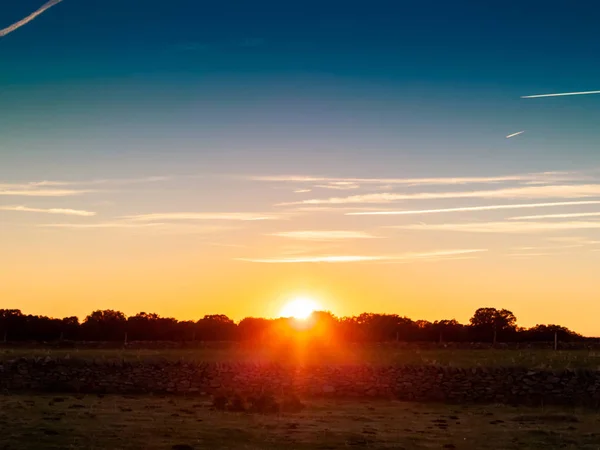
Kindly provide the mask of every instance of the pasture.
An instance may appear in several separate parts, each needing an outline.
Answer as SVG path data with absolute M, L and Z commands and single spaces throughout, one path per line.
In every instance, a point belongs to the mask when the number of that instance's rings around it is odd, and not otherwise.
M 438 365 L 450 367 L 523 367 L 535 369 L 573 369 L 582 368 L 600 370 L 600 350 L 588 350 L 510 349 L 421 349 L 414 347 L 366 345 L 345 347 L 316 345 L 306 346 L 266 346 L 250 348 L 233 345 L 209 346 L 193 349 L 84 349 L 72 348 L 68 349 L 28 348 L 0 348 L 0 361 L 24 357 L 77 358 L 87 360 L 110 361 L 166 361 L 271 363 L 312 365 L 331 364 L 417 365 Z
M 536 409 L 499 406 L 436 405 L 387 401 L 305 401 L 305 409 L 297 413 L 256 414 L 215 411 L 209 399 L 180 397 L 70 396 L 56 395 L 17 395 L 0 397 L 0 449 L 115 449 L 182 450 L 205 449 L 331 449 L 363 448 L 380 449 L 544 449 L 553 448 L 576 449 L 597 449 L 600 444 L 600 416 L 597 412 L 572 409 Z

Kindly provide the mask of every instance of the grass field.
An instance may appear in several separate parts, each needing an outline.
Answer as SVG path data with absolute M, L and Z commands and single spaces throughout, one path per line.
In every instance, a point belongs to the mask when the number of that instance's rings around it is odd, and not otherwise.
M 435 405 L 394 402 L 322 401 L 308 402 L 301 413 L 262 415 L 214 411 L 208 399 L 174 397 L 50 396 L 15 396 L 0 396 L 0 449 L 171 449 L 176 450 L 205 449 L 332 449 L 362 448 L 383 449 L 558 449 L 598 449 L 600 445 L 600 414 L 591 411 L 517 408 L 502 406 L 469 406 Z
M 158 360 L 209 362 L 268 362 L 314 364 L 395 364 L 436 365 L 460 367 L 476 367 L 515 366 L 531 368 L 547 368 L 551 369 L 578 368 L 600 369 L 600 351 L 578 350 L 559 351 L 545 350 L 466 350 L 448 349 L 426 350 L 410 349 L 391 346 L 361 346 L 363 347 L 339 348 L 322 347 L 314 348 L 276 348 L 244 349 L 235 347 L 227 348 L 179 349 L 158 350 L 79 349 L 0 349 L 0 360 L 14 359 L 22 356 L 51 357 L 67 357 L 91 360 L 160 361 Z

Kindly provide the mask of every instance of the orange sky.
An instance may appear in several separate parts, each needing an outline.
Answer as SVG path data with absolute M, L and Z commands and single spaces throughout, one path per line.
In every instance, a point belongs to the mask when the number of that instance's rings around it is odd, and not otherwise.
M 600 312 L 600 303 L 596 302 L 596 271 L 600 256 L 594 230 L 580 229 L 579 219 L 509 219 L 523 214 L 522 210 L 428 213 L 424 215 L 348 215 L 344 205 L 332 205 L 323 210 L 304 210 L 295 205 L 272 206 L 274 199 L 254 211 L 232 216 L 233 210 L 194 212 L 212 215 L 183 218 L 171 206 L 152 211 L 161 218 L 140 216 L 142 207 L 132 206 L 129 214 L 114 214 L 115 205 L 91 201 L 87 196 L 123 198 L 160 185 L 164 194 L 177 196 L 177 180 L 150 181 L 134 186 L 114 181 L 115 192 L 53 197 L 53 206 L 80 209 L 86 202 L 98 215 L 90 216 L 9 209 L 0 212 L 8 220 L 3 222 L 0 295 L 4 307 L 22 308 L 23 312 L 56 316 L 85 315 L 95 309 L 110 308 L 133 314 L 142 311 L 191 320 L 206 314 L 223 313 L 237 320 L 247 316 L 277 316 L 286 302 L 298 296 L 311 298 L 338 316 L 374 312 L 395 313 L 417 319 L 451 319 L 467 322 L 476 308 L 486 306 L 511 309 L 524 327 L 541 323 L 558 323 L 587 334 L 600 334 L 595 318 Z M 272 195 L 274 185 L 280 188 L 276 196 L 289 199 L 331 198 L 319 193 L 294 193 L 299 184 L 312 186 L 315 182 L 237 180 L 236 184 Z M 401 209 L 407 211 L 448 205 L 425 199 L 406 205 L 381 204 L 362 206 L 364 211 Z M 529 206 L 526 215 L 591 210 L 593 205 Z M 532 223 L 572 224 L 564 230 L 518 230 Z M 459 192 L 498 191 L 506 188 L 477 180 L 478 188 L 461 186 Z M 452 223 L 459 227 L 508 227 L 492 231 L 452 230 Z M 521 204 L 539 201 L 502 199 L 478 204 Z M 255 216 L 267 216 L 270 220 L 246 220 Z M 455 200 L 452 205 L 466 205 L 466 201 Z M 446 225 L 449 229 L 435 229 L 436 224 Z M 446 187 L 446 192 L 457 192 L 456 187 Z M 41 207 L 41 200 L 27 202 Z M 363 189 L 372 195 L 368 182 Z M 426 192 L 442 192 L 440 187 Z M 259 194 L 255 202 L 265 202 Z M 345 192 L 339 198 L 348 198 Z

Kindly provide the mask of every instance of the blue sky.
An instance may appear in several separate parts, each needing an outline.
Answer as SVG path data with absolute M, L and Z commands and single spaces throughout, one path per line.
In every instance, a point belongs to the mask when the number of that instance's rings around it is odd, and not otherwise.
M 421 300 L 402 305 L 407 314 L 432 319 L 439 313 L 465 320 L 484 297 L 501 307 L 511 307 L 532 323 L 540 300 L 551 298 L 543 320 L 568 323 L 600 334 L 582 311 L 564 314 L 560 300 L 576 291 L 581 311 L 592 302 L 593 268 L 598 264 L 596 216 L 538 217 L 556 214 L 588 214 L 600 209 L 595 203 L 396 216 L 347 216 L 351 211 L 415 211 L 515 204 L 593 201 L 599 198 L 600 95 L 523 99 L 523 95 L 599 90 L 600 67 L 596 20 L 600 5 L 559 2 L 300 2 L 229 2 L 101 0 L 63 0 L 24 26 L 0 38 L 0 194 L 0 242 L 12 257 L 0 264 L 13 276 L 0 295 L 13 299 L 15 307 L 61 315 L 86 312 L 91 307 L 137 308 L 135 297 L 149 280 L 138 267 L 145 267 L 155 275 L 147 288 L 153 306 L 159 313 L 190 316 L 211 306 L 194 300 L 209 294 L 224 301 L 223 311 L 232 315 L 276 313 L 260 303 L 311 291 L 340 315 L 364 311 L 360 293 L 379 292 L 375 310 L 396 310 L 398 297 L 411 296 Z M 42 6 L 38 0 L 7 0 L 0 2 L 0 28 L 8 27 Z M 257 262 L 288 259 L 301 253 L 310 261 L 332 256 L 360 256 L 365 260 L 307 268 L 302 262 L 281 268 Z M 234 300 L 229 281 L 218 277 L 197 278 L 196 265 L 235 274 L 250 284 L 244 300 Z M 214 213 L 277 214 L 278 220 L 253 221 L 250 216 L 209 216 Z M 431 252 L 444 256 L 441 264 L 410 265 L 405 262 L 431 257 Z M 442 284 L 435 288 L 419 282 L 432 276 Z M 470 257 L 446 261 L 448 250 Z M 179 302 L 171 301 L 170 288 L 179 288 Z M 167 235 L 147 232 L 161 227 L 169 228 Z M 486 269 L 476 282 L 463 281 Z M 76 272 L 82 286 L 69 285 Z M 316 180 L 294 180 L 291 175 L 312 177 Z M 77 301 L 83 293 L 89 300 L 84 306 Z M 523 130 L 523 134 L 506 140 L 507 135 Z M 37 285 L 24 281 L 34 275 Z
M 374 2 L 367 7 L 361 2 L 308 2 L 291 6 L 277 2 L 213 2 L 207 5 L 185 0 L 169 2 L 103 1 L 64 1 L 1 41 L 0 55 L 3 108 L 0 125 L 4 139 L 36 139 L 36 130 L 54 133 L 60 141 L 76 127 L 81 135 L 104 141 L 107 133 L 122 142 L 150 124 L 166 143 L 186 137 L 207 142 L 202 151 L 215 163 L 223 152 L 270 158 L 275 152 L 309 168 L 327 152 L 338 150 L 349 156 L 347 167 L 335 169 L 351 172 L 365 164 L 361 153 L 367 148 L 390 162 L 406 163 L 406 155 L 416 171 L 432 170 L 429 158 L 452 154 L 446 163 L 468 171 L 490 170 L 478 158 L 497 160 L 499 169 L 512 170 L 525 164 L 542 168 L 587 165 L 595 155 L 592 135 L 599 116 L 595 97 L 526 101 L 518 97 L 525 94 L 593 89 L 600 72 L 600 62 L 589 56 L 598 53 L 593 7 L 574 7 L 563 2 L 530 2 L 497 6 L 471 2 Z M 40 6 L 36 0 L 2 2 L 0 15 L 8 25 Z M 501 141 L 505 135 L 523 128 L 529 129 L 528 146 Z M 118 149 L 88 147 L 76 153 L 77 160 Z M 60 142 L 69 159 L 69 147 L 79 145 Z M 122 125 L 104 134 L 101 127 Z M 174 149 L 192 161 L 189 151 Z M 566 151 L 576 138 L 579 148 Z M 164 149 L 147 146 L 149 153 Z M 256 148 L 248 148 L 249 138 Z

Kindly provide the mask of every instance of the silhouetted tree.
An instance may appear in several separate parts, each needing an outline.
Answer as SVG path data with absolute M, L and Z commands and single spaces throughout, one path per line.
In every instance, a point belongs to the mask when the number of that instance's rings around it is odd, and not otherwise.
M 343 342 L 379 342 L 392 341 L 457 342 L 474 341 L 533 342 L 537 341 L 552 342 L 556 333 L 559 341 L 566 342 L 587 339 L 565 327 L 557 325 L 538 325 L 528 329 L 518 328 L 515 315 L 506 309 L 478 308 L 466 326 L 453 319 L 431 322 L 424 320 L 414 320 L 394 314 L 363 313 L 357 316 L 338 318 L 329 311 L 316 311 L 304 322 L 288 318 L 271 319 L 247 317 L 237 324 L 227 316 L 222 314 L 206 315 L 198 321 L 179 321 L 174 318 L 161 317 L 157 314 L 141 312 L 128 318 L 122 312 L 110 310 L 93 311 L 81 324 L 76 316 L 59 319 L 43 316 L 25 315 L 18 309 L 0 309 L 0 340 L 16 341 L 31 340 L 39 341 L 76 340 L 101 341 L 123 341 L 126 332 L 129 340 L 154 341 L 229 341 L 238 340 L 261 345 L 273 342 L 286 342 L 292 346 L 297 337 L 330 344 L 333 340 Z
M 79 319 L 74 316 L 69 317 L 61 319 L 61 338 L 68 340 L 75 340 L 79 339 L 80 326 Z
M 260 342 L 267 340 L 269 337 L 270 331 L 273 325 L 273 321 L 268 319 L 262 318 L 247 317 L 240 321 L 237 327 L 237 332 L 238 340 Z
M 25 316 L 17 309 L 0 309 L 0 338 L 4 341 L 9 339 L 16 340 L 27 339 L 24 335 L 24 326 L 26 322 Z
M 450 320 L 446 320 L 436 321 L 431 325 L 436 337 L 439 342 L 458 342 L 463 341 L 467 339 L 466 327 L 458 322 L 454 319 Z
M 495 345 L 499 333 L 503 336 L 508 336 L 516 331 L 516 316 L 510 311 L 505 309 L 499 310 L 493 308 L 487 307 L 485 308 L 480 308 L 475 311 L 474 316 L 470 319 L 470 323 L 475 335 L 483 340 L 492 338 L 492 341 Z
M 214 315 L 206 315 L 196 323 L 196 339 L 204 341 L 227 341 L 234 340 L 236 336 L 236 325 L 230 318 L 225 315 L 219 314 Z
M 123 340 L 125 336 L 127 320 L 125 315 L 121 312 L 112 310 L 97 310 L 86 317 L 82 325 L 82 333 L 86 340 L 96 341 L 97 340 L 118 341 Z
M 581 340 L 582 336 L 572 331 L 565 327 L 557 325 L 543 325 L 539 324 L 529 329 L 526 329 L 521 332 L 521 340 L 533 342 L 534 341 L 547 341 L 545 342 L 553 341 L 556 334 L 559 341 L 566 342 Z

